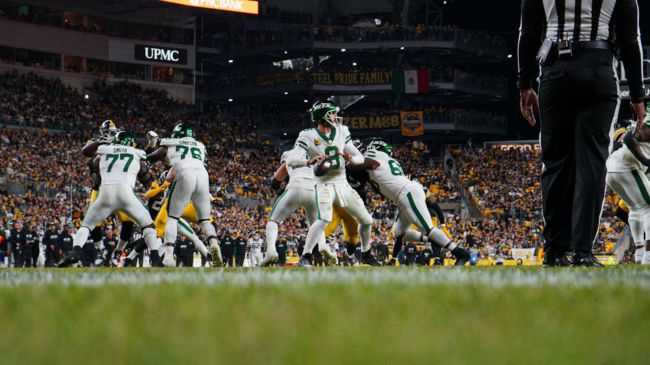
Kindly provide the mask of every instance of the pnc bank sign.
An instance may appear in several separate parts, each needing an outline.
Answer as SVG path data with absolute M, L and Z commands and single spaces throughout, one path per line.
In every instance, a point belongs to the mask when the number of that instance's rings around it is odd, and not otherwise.
M 187 65 L 187 50 L 174 48 L 155 46 L 139 44 L 135 44 L 135 60 L 164 63 L 168 63 L 180 65 Z

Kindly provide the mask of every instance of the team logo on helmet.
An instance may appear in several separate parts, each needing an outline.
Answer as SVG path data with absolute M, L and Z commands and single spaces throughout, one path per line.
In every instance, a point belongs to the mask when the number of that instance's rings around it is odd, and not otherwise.
M 109 119 L 103 122 L 100 127 L 99 134 L 100 132 L 100 137 L 103 139 L 111 140 L 119 131 L 114 121 Z
M 327 101 L 325 102 L 317 102 L 313 104 L 310 110 L 312 121 L 317 124 L 325 124 L 334 127 L 341 124 L 343 119 L 337 115 L 340 109 L 336 104 L 332 102 Z
M 133 141 L 134 141 L 133 137 L 129 132 L 125 131 L 119 131 L 115 136 L 112 141 L 113 144 L 128 146 L 133 146 Z
M 392 156 L 393 150 L 393 146 L 379 139 L 378 139 L 371 141 L 368 145 L 366 149 L 368 151 L 374 150 L 378 151 L 382 151 L 390 156 Z
M 179 123 L 181 124 L 176 125 L 172 132 L 171 138 L 178 138 L 193 137 L 193 128 L 188 125 L 183 123 Z

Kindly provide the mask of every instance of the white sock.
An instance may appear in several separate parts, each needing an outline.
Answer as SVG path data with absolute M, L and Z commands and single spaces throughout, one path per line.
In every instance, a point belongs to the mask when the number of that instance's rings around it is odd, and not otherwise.
M 90 234 L 90 229 L 86 227 L 83 226 L 79 228 L 79 229 L 76 233 L 73 239 L 73 246 L 78 247 L 83 247 L 83 245 L 87 242 L 89 234 Z
M 176 218 L 168 217 L 168 218 L 164 235 L 164 243 L 172 243 L 172 244 L 176 242 L 178 229 L 178 219 Z
M 360 238 L 361 250 L 363 252 L 367 252 L 371 249 L 370 242 L 370 238 L 371 224 L 360 224 L 359 227 Z
M 420 242 L 424 236 L 422 233 L 416 230 L 411 229 L 407 229 L 407 230 L 404 234 L 403 241 L 406 242 Z
M 319 251 L 327 250 L 329 253 L 329 249 L 326 244 L 326 238 L 324 232 L 323 233 L 321 236 L 321 237 L 318 242 L 318 247 Z
M 643 265 L 647 265 L 650 264 L 650 251 L 645 251 L 642 262 Z
M 277 254 L 277 251 L 275 245 L 277 239 L 279 228 L 277 223 L 273 221 L 269 220 L 266 225 L 265 230 L 266 254 Z
M 437 228 L 433 228 L 428 236 L 431 241 L 441 247 L 445 247 L 450 250 L 453 250 L 458 246 L 452 242 L 446 234 L 441 230 Z
M 645 248 L 643 244 L 638 244 L 640 245 L 635 245 L 636 247 L 634 258 L 635 258 L 635 263 L 637 264 L 641 264 L 643 261 L 644 256 L 645 252 Z
M 322 220 L 317 220 L 310 228 L 307 235 L 306 240 L 305 246 L 303 250 L 303 255 L 307 253 L 311 253 L 324 233 L 325 229 L 330 222 Z
M 149 227 L 144 229 L 143 230 L 143 235 L 146 243 L 149 250 L 152 251 L 158 250 L 160 243 L 156 235 L 156 230 L 150 227 Z
M 104 244 L 103 239 L 101 240 L 93 243 L 98 251 L 103 251 L 105 248 Z

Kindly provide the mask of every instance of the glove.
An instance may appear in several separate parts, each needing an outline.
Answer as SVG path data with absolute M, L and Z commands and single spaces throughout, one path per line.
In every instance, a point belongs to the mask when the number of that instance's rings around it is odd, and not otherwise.
M 153 131 L 149 131 L 146 136 L 147 140 L 147 148 L 155 148 L 158 143 L 158 135 L 157 133 Z

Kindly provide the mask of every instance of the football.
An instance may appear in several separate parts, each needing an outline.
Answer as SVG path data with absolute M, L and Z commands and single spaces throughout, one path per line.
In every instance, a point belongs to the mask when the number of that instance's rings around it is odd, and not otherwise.
M 330 172 L 333 162 L 330 158 L 321 161 L 313 165 L 313 169 L 314 173 L 315 176 L 320 177 L 325 175 Z

